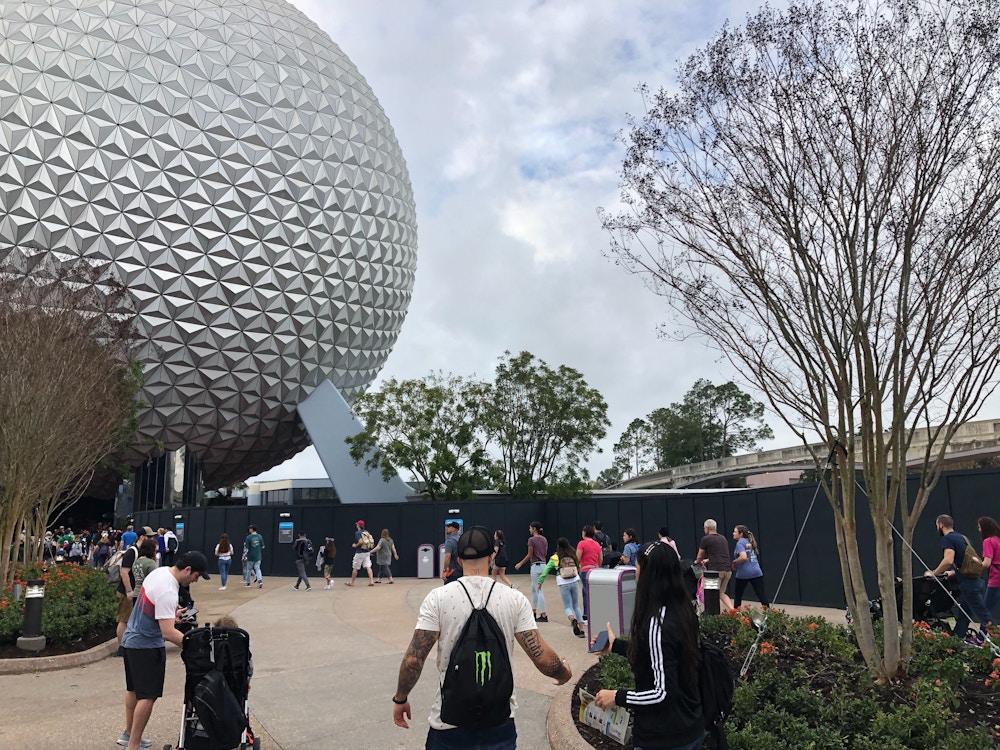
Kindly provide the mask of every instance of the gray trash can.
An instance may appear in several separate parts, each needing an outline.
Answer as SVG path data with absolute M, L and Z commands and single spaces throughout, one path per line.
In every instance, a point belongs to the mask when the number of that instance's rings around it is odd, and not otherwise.
M 431 579 L 435 577 L 434 570 L 434 546 L 431 544 L 422 544 L 418 546 L 417 561 L 417 579 Z
M 629 632 L 635 604 L 635 591 L 636 587 L 635 568 L 630 566 L 621 566 L 611 569 L 598 568 L 590 571 L 587 580 L 590 614 L 588 622 L 588 642 L 610 622 L 615 635 Z

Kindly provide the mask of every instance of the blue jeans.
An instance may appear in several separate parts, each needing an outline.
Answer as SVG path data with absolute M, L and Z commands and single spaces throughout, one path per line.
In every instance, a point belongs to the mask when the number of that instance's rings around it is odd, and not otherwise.
M 658 750 L 700 750 L 703 745 L 705 737 L 705 733 L 703 732 L 700 737 L 691 743 L 683 745 L 660 749 Z M 651 748 L 645 749 L 636 745 L 635 750 L 657 750 L 659 749 Z
M 227 584 L 228 576 L 231 565 L 231 559 L 224 559 L 220 558 L 218 561 L 219 574 L 220 578 L 221 586 L 225 587 Z
M 958 573 L 959 579 L 959 587 L 961 608 L 956 612 L 956 623 L 954 635 L 959 638 L 964 638 L 969 627 L 970 620 L 977 622 L 983 627 L 992 622 L 992 618 L 985 606 L 983 595 L 985 585 L 983 580 L 979 578 L 967 578 Z
M 244 574 L 245 582 L 248 586 L 255 576 L 258 583 L 262 583 L 261 564 L 261 560 L 253 561 L 247 560 L 244 564 Z
M 579 603 L 579 585 L 576 581 L 570 584 L 560 585 L 558 587 L 565 613 L 569 617 L 574 617 L 579 621 L 583 619 Z
M 530 569 L 531 585 L 531 595 L 532 607 L 536 610 L 536 614 L 540 615 L 543 613 L 547 613 L 546 604 L 543 592 L 538 587 L 539 579 L 547 564 L 540 562 L 531 563 Z
M 991 617 L 995 622 L 995 612 L 997 604 L 1000 603 L 1000 587 L 987 587 L 984 602 L 985 606 Z
M 585 619 L 589 620 L 589 604 L 588 581 L 590 570 L 585 571 L 581 571 L 580 576 L 582 584 L 582 607 Z
M 425 746 L 425 750 L 516 750 L 517 732 L 512 718 L 498 727 L 482 730 L 473 730 L 458 728 L 446 730 L 429 729 Z

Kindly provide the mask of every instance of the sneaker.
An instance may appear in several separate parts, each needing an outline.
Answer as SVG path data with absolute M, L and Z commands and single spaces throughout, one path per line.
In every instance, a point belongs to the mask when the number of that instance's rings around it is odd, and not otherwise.
M 246 587 L 250 587 L 251 586 L 250 582 L 244 582 L 244 586 Z
M 324 586 L 324 590 L 330 590 L 332 587 L 332 583 L 329 583 Z
M 128 746 L 130 738 L 130 734 L 126 729 L 116 742 L 119 746 L 126 747 Z M 139 747 L 145 750 L 152 746 L 152 740 L 141 738 Z
M 220 586 L 218 590 L 221 591 L 225 591 L 227 587 L 224 585 L 222 586 Z
M 546 623 L 549 621 L 547 615 L 542 615 L 537 617 L 536 618 L 536 622 L 542 622 Z
M 299 585 L 295 585 L 294 587 L 293 585 L 293 589 L 297 591 L 300 590 L 299 587 Z
M 261 589 L 263 585 L 263 581 L 257 583 L 257 585 L 258 589 Z
M 311 586 L 307 586 L 305 589 L 306 592 L 311 591 Z

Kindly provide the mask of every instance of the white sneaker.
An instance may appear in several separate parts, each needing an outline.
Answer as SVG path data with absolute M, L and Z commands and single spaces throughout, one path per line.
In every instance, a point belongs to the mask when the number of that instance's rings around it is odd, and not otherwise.
M 324 590 L 330 590 L 332 587 L 332 583 L 329 583 L 324 586 Z
M 227 587 L 224 585 L 222 586 L 220 586 L 218 590 L 221 591 L 225 591 Z

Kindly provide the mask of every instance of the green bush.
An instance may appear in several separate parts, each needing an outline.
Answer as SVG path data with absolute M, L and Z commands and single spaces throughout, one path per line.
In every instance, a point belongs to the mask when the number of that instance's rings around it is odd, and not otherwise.
M 877 685 L 867 671 L 849 629 L 817 618 L 797 618 L 772 610 L 760 640 L 746 608 L 700 620 L 701 637 L 720 646 L 730 657 L 735 675 L 755 643 L 759 644 L 745 677 L 737 679 L 733 708 L 726 723 L 731 750 L 982 750 L 995 747 L 1000 727 L 1000 661 L 988 649 L 966 648 L 959 640 L 919 623 L 915 626 L 910 676 L 886 686 Z M 623 658 L 608 656 L 601 658 L 600 678 L 603 688 L 632 688 L 632 674 Z
M 27 580 L 41 579 L 45 581 L 45 594 L 42 619 L 42 631 L 46 638 L 47 645 L 63 648 L 72 646 L 87 636 L 114 625 L 117 606 L 117 599 L 114 586 L 108 584 L 105 572 L 91 568 L 72 565 L 59 565 L 44 569 L 18 569 L 14 580 L 25 586 Z M 13 600 L 13 586 L 8 586 L 0 592 L 0 645 L 14 644 L 21 634 L 23 623 L 24 596 L 18 601 Z

